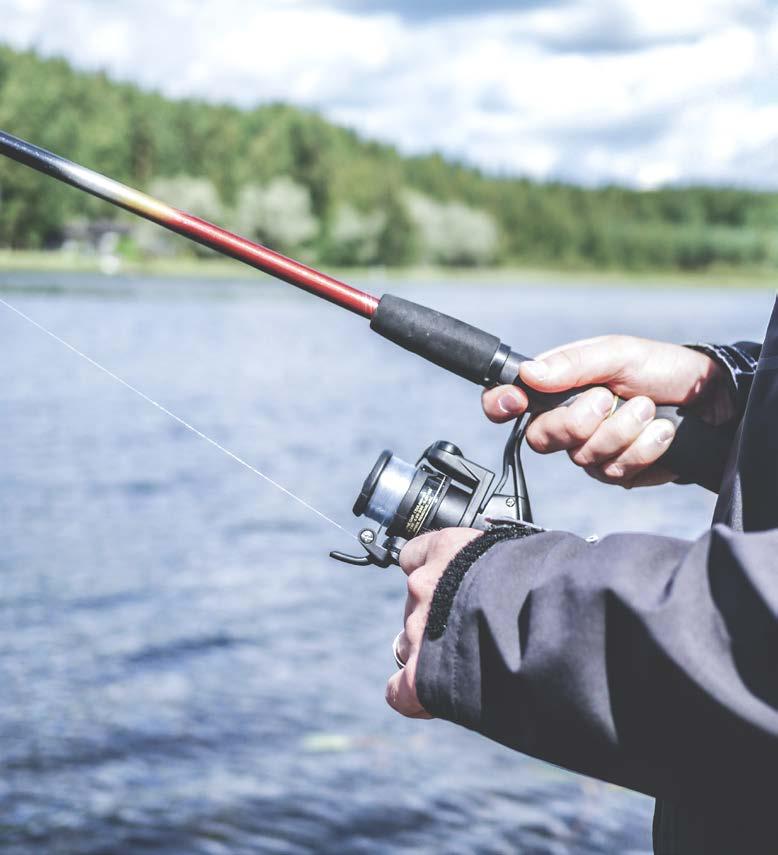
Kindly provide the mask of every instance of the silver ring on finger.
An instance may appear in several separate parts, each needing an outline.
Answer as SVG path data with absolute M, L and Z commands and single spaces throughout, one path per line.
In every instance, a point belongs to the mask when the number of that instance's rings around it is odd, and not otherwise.
M 404 668 L 406 664 L 402 659 L 399 652 L 399 643 L 404 631 L 400 631 L 394 639 L 392 646 L 392 650 L 395 663 L 398 669 L 400 670 Z

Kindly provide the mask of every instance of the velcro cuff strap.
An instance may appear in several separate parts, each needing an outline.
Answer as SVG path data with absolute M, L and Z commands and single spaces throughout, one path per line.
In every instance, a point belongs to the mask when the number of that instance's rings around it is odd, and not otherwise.
M 433 597 L 426 627 L 426 638 L 432 641 L 439 639 L 445 632 L 455 596 L 466 574 L 472 565 L 493 546 L 503 541 L 517 539 L 538 533 L 543 530 L 518 524 L 502 524 L 489 529 L 481 536 L 468 543 L 455 555 L 438 581 Z

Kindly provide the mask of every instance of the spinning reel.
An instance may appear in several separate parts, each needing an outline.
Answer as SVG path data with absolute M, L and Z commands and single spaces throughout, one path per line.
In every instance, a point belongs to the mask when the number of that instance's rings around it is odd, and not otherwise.
M 352 565 L 385 567 L 399 563 L 399 554 L 406 541 L 426 532 L 449 527 L 467 527 L 485 530 L 500 524 L 521 524 L 534 530 L 529 499 L 520 456 L 520 448 L 526 426 L 526 418 L 514 425 L 504 449 L 501 476 L 466 458 L 458 447 L 448 441 L 438 441 L 429 446 L 413 466 L 387 450 L 382 452 L 366 479 L 353 508 L 354 516 L 366 516 L 378 526 L 362 528 L 358 536 L 366 554 L 357 556 L 334 551 L 329 554 L 332 558 Z

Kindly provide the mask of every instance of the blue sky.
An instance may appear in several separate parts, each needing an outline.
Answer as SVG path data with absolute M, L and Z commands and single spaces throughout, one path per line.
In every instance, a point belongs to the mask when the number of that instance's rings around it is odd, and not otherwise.
M 83 68 L 98 68 L 175 96 L 192 95 L 250 105 L 279 99 L 318 109 L 329 118 L 412 152 L 438 150 L 488 170 L 596 184 L 614 182 L 646 187 L 696 181 L 778 188 L 778 2 L 771 0 L 582 0 L 471 3 L 455 0 L 162 0 L 0 0 L 0 39 L 17 46 L 33 46 L 47 54 L 64 55 Z

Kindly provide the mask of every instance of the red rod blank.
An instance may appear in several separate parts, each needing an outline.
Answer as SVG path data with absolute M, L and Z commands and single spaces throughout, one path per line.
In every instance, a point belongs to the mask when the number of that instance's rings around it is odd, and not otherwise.
M 378 298 L 276 252 L 182 211 L 177 210 L 175 219 L 167 227 L 221 253 L 230 256 L 368 319 L 372 318 L 378 304 Z

